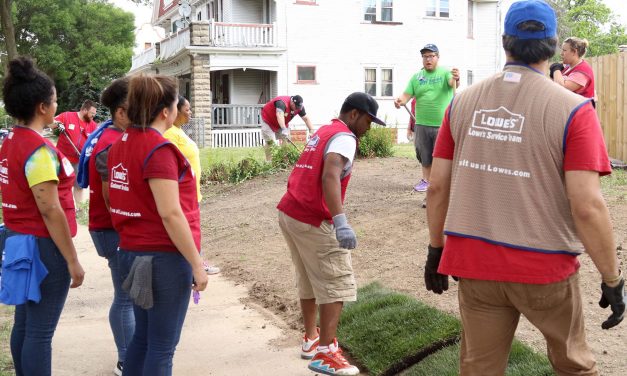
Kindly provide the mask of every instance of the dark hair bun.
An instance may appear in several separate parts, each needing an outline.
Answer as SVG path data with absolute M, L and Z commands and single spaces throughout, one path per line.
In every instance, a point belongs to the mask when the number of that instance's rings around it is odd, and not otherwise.
M 9 73 L 15 80 L 22 81 L 32 81 L 36 78 L 37 74 L 36 69 L 34 68 L 32 60 L 24 57 L 20 57 L 15 59 L 14 59 L 9 62 Z

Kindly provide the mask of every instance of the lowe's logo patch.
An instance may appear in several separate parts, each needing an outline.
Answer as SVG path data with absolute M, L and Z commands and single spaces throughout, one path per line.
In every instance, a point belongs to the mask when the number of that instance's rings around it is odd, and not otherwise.
M 111 177 L 110 188 L 114 189 L 118 189 L 126 191 L 129 191 L 128 182 L 128 171 L 121 163 L 111 168 Z
M 525 117 L 519 114 L 515 114 L 502 106 L 492 110 L 479 110 L 474 112 L 472 126 L 473 128 L 482 129 L 490 131 L 495 131 L 503 133 L 510 133 L 521 134 Z

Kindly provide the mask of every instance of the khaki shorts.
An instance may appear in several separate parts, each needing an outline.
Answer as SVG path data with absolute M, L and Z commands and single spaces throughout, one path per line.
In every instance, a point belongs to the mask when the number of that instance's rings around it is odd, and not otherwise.
M 276 132 L 272 130 L 268 124 L 266 124 L 262 119 L 261 124 L 261 128 L 262 138 L 267 142 L 276 142 L 276 141 L 279 137 L 280 132 Z
M 296 220 L 279 211 L 279 224 L 290 250 L 292 259 L 295 269 L 295 277 L 300 299 L 315 299 L 317 304 L 327 304 L 337 302 L 356 301 L 356 285 L 351 262 L 351 255 L 349 250 L 340 248 L 336 239 L 333 225 L 324 220 L 319 228 Z

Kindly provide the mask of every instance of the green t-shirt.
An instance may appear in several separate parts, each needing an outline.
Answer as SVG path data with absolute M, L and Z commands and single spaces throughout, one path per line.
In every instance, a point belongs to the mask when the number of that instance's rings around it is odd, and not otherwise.
M 413 75 L 405 89 L 405 93 L 416 98 L 415 114 L 416 120 L 416 124 L 439 127 L 441 124 L 446 109 L 453 97 L 454 89 L 447 84 L 452 77 L 451 71 L 444 68 L 438 67 L 434 71 L 429 72 L 424 69 Z

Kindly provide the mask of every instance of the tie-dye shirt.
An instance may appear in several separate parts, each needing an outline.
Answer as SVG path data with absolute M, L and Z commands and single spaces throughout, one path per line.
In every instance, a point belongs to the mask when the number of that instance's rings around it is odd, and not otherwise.
M 36 185 L 48 181 L 59 181 L 58 174 L 60 166 L 58 159 L 54 151 L 46 146 L 40 146 L 31 156 L 26 163 L 25 170 L 25 174 L 30 188 Z

